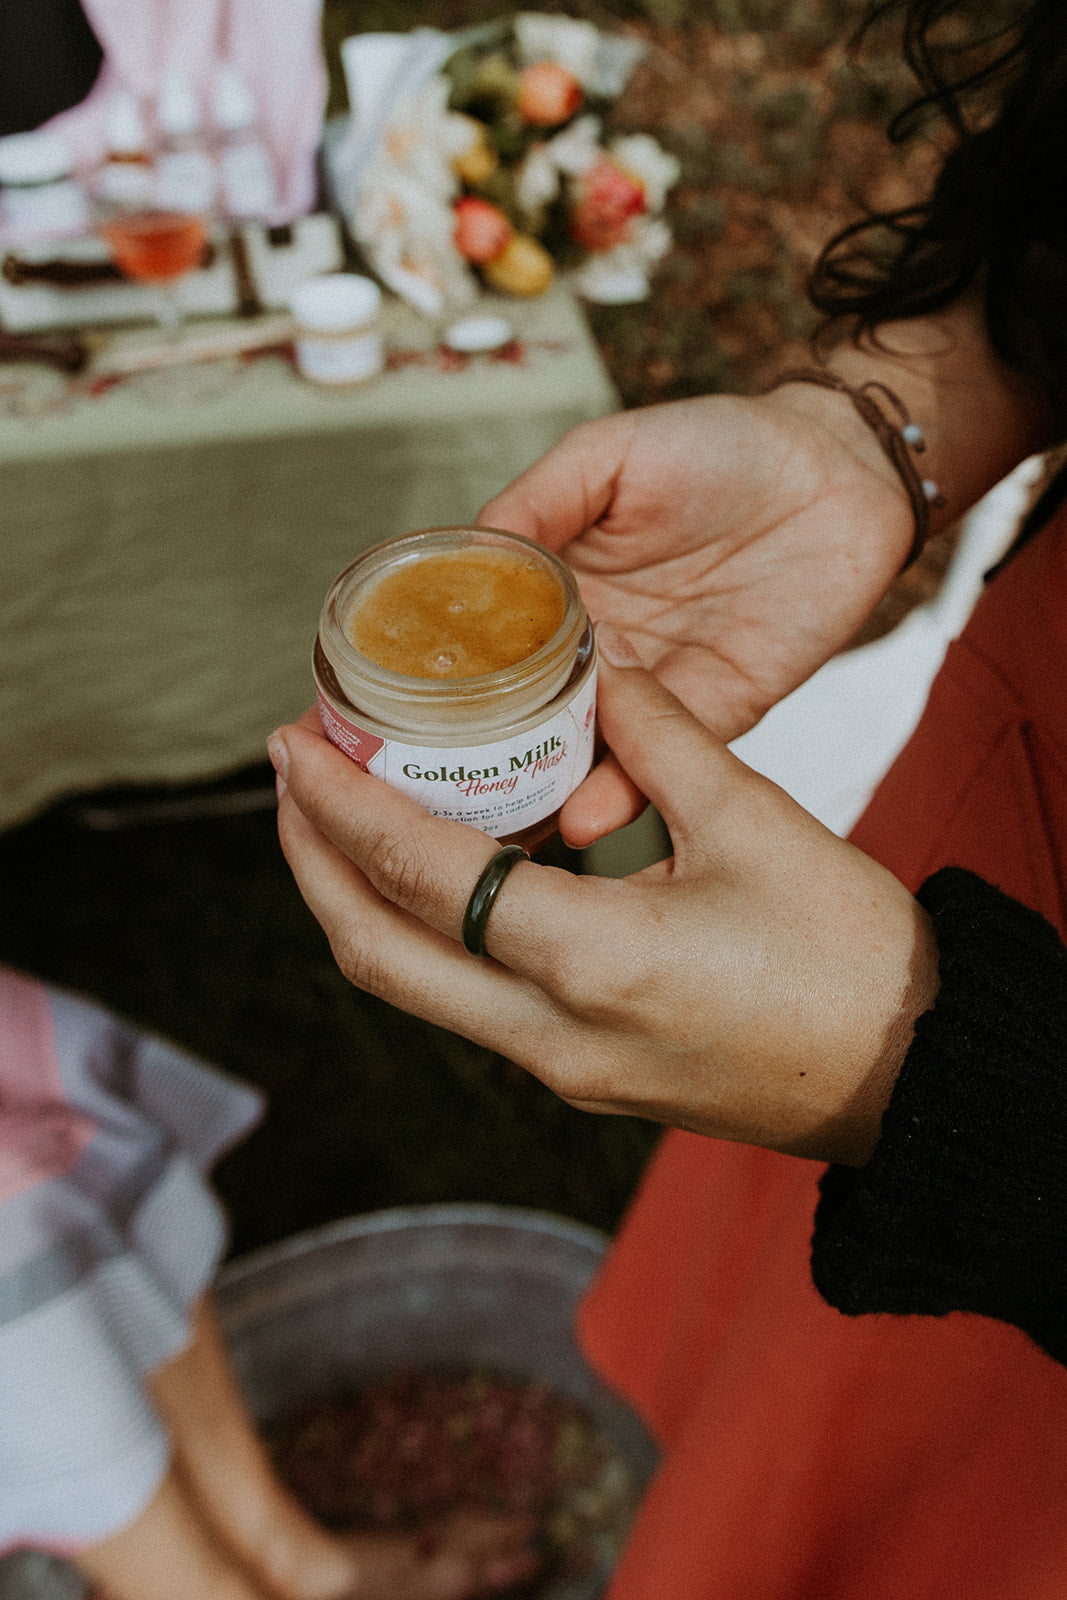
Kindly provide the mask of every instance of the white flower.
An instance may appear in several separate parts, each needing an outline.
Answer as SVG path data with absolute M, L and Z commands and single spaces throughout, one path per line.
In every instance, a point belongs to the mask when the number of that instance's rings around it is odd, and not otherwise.
M 568 71 L 587 89 L 594 76 L 600 40 L 600 33 L 591 23 L 570 17 L 536 13 L 521 13 L 514 19 L 515 34 L 520 60 L 523 65 L 546 60 L 554 62 Z
M 532 146 L 516 175 L 518 202 L 525 211 L 532 213 L 555 199 L 559 192 L 562 175 L 571 178 L 583 177 L 603 154 L 599 141 L 601 126 L 600 119 L 591 114 L 577 119 L 549 140 Z
M 448 110 L 449 85 L 443 77 L 437 76 L 407 98 L 396 114 L 389 119 L 383 131 L 380 148 L 387 161 L 399 170 L 419 180 L 428 190 L 445 200 L 457 193 L 458 181 L 452 167 L 452 160 L 470 147 L 470 121 Z
M 515 19 L 515 33 L 520 59 L 524 65 L 547 59 L 565 68 L 580 82 L 587 93 L 608 98 L 620 95 L 645 47 L 640 41 L 621 34 L 603 34 L 591 23 L 570 17 L 538 13 L 520 13 Z
M 536 144 L 531 147 L 515 175 L 515 194 L 519 207 L 526 213 L 533 214 L 556 199 L 560 188 L 560 171 L 547 146 L 543 144 Z
M 669 228 L 659 219 L 639 217 L 632 222 L 627 240 L 609 250 L 590 253 L 570 279 L 575 290 L 586 299 L 598 304 L 620 304 L 635 303 L 647 298 L 650 291 L 649 273 L 670 248 L 672 240 Z
M 645 45 L 639 40 L 621 34 L 601 34 L 593 77 L 585 86 L 589 93 L 609 99 L 617 98 L 623 91 L 637 63 L 645 53 Z
M 629 243 L 636 251 L 646 266 L 652 267 L 665 257 L 671 248 L 673 241 L 670 229 L 662 219 L 649 216 L 643 216 L 635 219 L 631 227 Z
M 678 159 L 664 150 L 652 136 L 641 133 L 617 137 L 611 144 L 610 153 L 617 164 L 637 178 L 644 188 L 649 211 L 656 212 L 662 209 L 668 190 L 677 182 L 681 169 Z
M 476 285 L 453 241 L 454 217 L 449 199 L 381 155 L 368 165 L 351 222 L 355 236 L 376 271 L 390 288 L 428 315 L 438 315 L 446 305 L 460 306 L 470 303 L 476 295 Z
M 348 209 L 353 234 L 384 283 L 427 315 L 437 315 L 446 307 L 469 304 L 476 294 L 476 283 L 454 244 L 452 201 L 460 186 L 451 162 L 471 146 L 472 120 L 448 111 L 449 84 L 438 74 L 408 94 L 383 122 L 374 149 L 359 170 L 358 190 Z
M 651 290 L 647 271 L 633 247 L 627 243 L 615 247 L 611 250 L 591 253 L 571 277 L 572 287 L 584 298 L 597 304 L 625 304 L 638 302 L 646 298 Z
M 484 125 L 476 119 L 462 113 L 448 111 L 441 130 L 442 142 L 446 149 L 449 161 L 462 158 L 484 140 Z
M 546 147 L 547 153 L 561 172 L 570 177 L 581 177 L 593 166 L 603 153 L 599 141 L 601 127 L 600 120 L 591 114 L 577 119 L 549 141 Z

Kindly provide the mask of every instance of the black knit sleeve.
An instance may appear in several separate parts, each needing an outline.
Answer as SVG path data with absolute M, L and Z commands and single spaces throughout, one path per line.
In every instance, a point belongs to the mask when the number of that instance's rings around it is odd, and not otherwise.
M 823 1177 L 811 1252 L 815 1286 L 828 1302 L 849 1316 L 872 1312 L 942 1314 L 955 1309 L 981 1313 L 1019 1326 L 1055 1359 L 1067 1365 L 1067 951 L 1055 930 L 1042 918 L 963 869 L 947 868 L 928 880 L 917 896 L 932 917 L 940 954 L 941 988 L 934 1007 L 921 1018 L 890 1103 L 875 1154 L 862 1170 L 832 1165 Z

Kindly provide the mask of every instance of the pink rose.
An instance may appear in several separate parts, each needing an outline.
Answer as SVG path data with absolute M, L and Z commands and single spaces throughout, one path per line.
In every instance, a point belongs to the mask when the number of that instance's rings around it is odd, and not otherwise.
M 453 237 L 458 252 L 469 262 L 480 265 L 492 261 L 504 251 L 514 232 L 513 226 L 501 210 L 487 201 L 474 196 L 469 196 L 459 200 L 454 207 L 455 223 Z
M 610 249 L 626 240 L 632 219 L 648 210 L 645 187 L 631 174 L 607 156 L 602 156 L 584 175 L 580 181 L 578 199 L 570 214 L 570 232 L 575 241 L 585 249 L 598 252 Z
M 572 74 L 555 62 L 541 61 L 528 66 L 520 73 L 517 106 L 520 115 L 527 124 L 542 127 L 556 126 L 568 120 L 579 109 L 583 99 L 582 86 Z

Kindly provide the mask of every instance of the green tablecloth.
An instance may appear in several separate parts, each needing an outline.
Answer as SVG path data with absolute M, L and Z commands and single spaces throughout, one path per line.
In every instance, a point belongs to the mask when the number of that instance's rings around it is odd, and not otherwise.
M 364 546 L 409 528 L 469 521 L 485 499 L 543 452 L 573 423 L 614 410 L 618 402 L 578 309 L 558 288 L 536 301 L 502 306 L 523 342 L 515 362 L 476 357 L 461 372 L 441 368 L 426 331 L 404 307 L 392 306 L 387 330 L 397 366 L 361 389 L 333 393 L 307 385 L 276 355 L 217 371 L 195 400 L 154 399 L 139 379 L 35 417 L 0 415 L 0 827 L 17 823 L 66 794 L 123 783 L 150 784 L 208 779 L 260 759 L 268 731 L 301 711 L 312 699 L 310 658 L 319 609 L 330 581 Z

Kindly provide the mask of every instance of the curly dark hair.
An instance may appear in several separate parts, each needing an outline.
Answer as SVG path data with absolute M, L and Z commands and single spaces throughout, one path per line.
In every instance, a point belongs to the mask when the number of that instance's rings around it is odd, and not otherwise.
M 919 96 L 890 126 L 890 136 L 898 143 L 935 118 L 951 143 L 929 200 L 904 210 L 869 215 L 837 235 L 823 251 L 809 282 L 810 297 L 830 328 L 849 325 L 857 337 L 892 319 L 935 312 L 971 289 L 981 293 L 992 344 L 1005 361 L 1044 384 L 1061 412 L 1067 412 L 1067 196 L 1064 191 L 1064 166 L 1067 153 L 1067 0 L 879 0 L 863 29 L 895 21 L 901 25 L 903 54 L 919 83 Z

